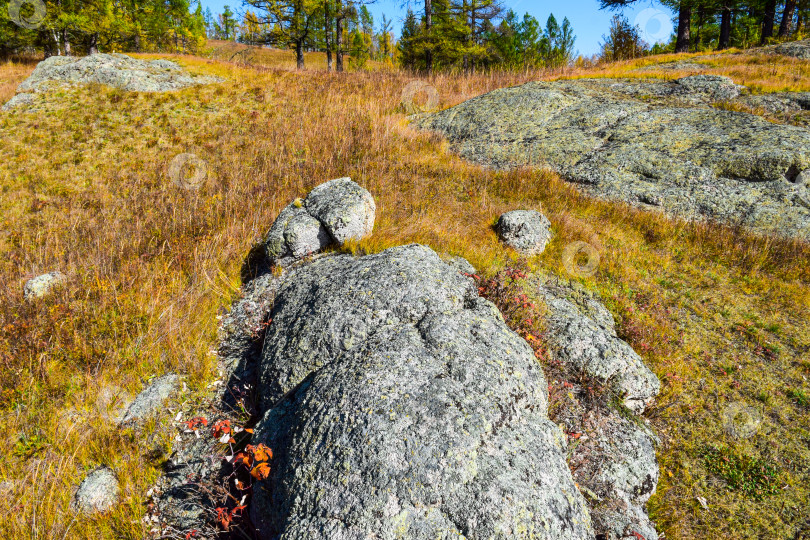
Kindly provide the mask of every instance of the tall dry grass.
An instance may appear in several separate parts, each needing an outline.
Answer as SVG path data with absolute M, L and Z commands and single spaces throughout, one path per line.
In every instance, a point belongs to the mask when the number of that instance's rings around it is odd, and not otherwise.
M 262 50 L 259 68 L 204 58 L 173 57 L 193 71 L 225 76 L 226 83 L 163 95 L 133 94 L 97 87 L 54 95 L 40 114 L 0 114 L 0 207 L 3 216 L 0 309 L 0 434 L 0 481 L 5 491 L 0 527 L 9 538 L 141 538 L 152 526 L 142 523 L 146 492 L 166 457 L 168 440 L 151 440 L 114 426 L 115 403 L 138 392 L 149 378 L 173 369 L 184 374 L 192 401 L 215 376 L 216 319 L 238 292 L 240 263 L 283 206 L 324 180 L 348 175 L 369 189 L 378 201 L 375 234 L 356 249 L 372 252 L 407 242 L 423 242 L 436 250 L 465 256 L 485 274 L 499 269 L 516 256 L 498 243 L 490 227 L 501 212 L 520 207 L 541 208 L 553 222 L 555 237 L 544 254 L 530 262 L 536 269 L 566 275 L 560 255 L 567 242 L 585 240 L 600 248 L 601 261 L 597 275 L 582 282 L 602 295 L 619 321 L 619 329 L 660 376 L 665 389 L 650 417 L 661 436 L 662 481 L 649 509 L 668 538 L 789 536 L 807 516 L 810 413 L 789 397 L 788 389 L 808 389 L 810 338 L 810 249 L 806 244 L 769 239 L 714 225 L 692 224 L 585 197 L 550 172 L 539 170 L 495 171 L 473 166 L 450 154 L 440 137 L 411 130 L 399 108 L 402 89 L 414 77 L 395 71 L 363 71 L 340 75 L 319 70 L 291 71 L 291 55 Z M 746 500 L 709 475 L 697 452 L 702 444 L 719 441 L 778 464 L 787 488 L 763 502 Z M 84 472 L 102 462 L 113 467 L 123 484 L 122 503 L 102 519 L 75 518 L 67 506 Z M 494 74 L 431 77 L 445 107 L 495 88 L 561 75 L 552 73 Z M 730 440 L 725 432 L 721 412 L 733 401 L 751 402 L 763 409 L 762 429 L 751 440 Z M 170 162 L 182 152 L 193 152 L 207 163 L 207 178 L 197 190 L 178 187 L 168 175 Z M 22 285 L 28 277 L 57 268 L 69 276 L 68 285 L 46 301 L 30 303 L 22 299 Z M 26 70 L 8 65 L 0 69 L 0 80 L 18 80 Z M 697 505 L 698 494 L 711 502 L 709 512 Z

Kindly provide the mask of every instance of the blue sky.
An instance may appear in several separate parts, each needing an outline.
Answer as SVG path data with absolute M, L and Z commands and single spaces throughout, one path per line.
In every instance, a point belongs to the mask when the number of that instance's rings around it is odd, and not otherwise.
M 607 33 L 612 12 L 599 10 L 598 0 L 568 0 L 564 3 L 538 0 L 503 0 L 504 7 L 513 9 L 521 16 L 527 12 L 534 15 L 543 25 L 551 12 L 561 21 L 565 16 L 570 20 L 577 36 L 576 47 L 581 54 L 591 55 L 597 52 L 603 35 Z M 640 0 L 636 6 L 625 10 L 626 16 L 641 28 L 643 37 L 650 43 L 667 39 L 672 31 L 672 12 L 651 0 Z M 370 6 L 377 26 L 383 13 L 394 21 L 394 31 L 397 36 L 407 7 L 401 5 L 409 0 L 377 0 L 376 4 Z M 239 14 L 244 10 L 240 0 L 201 0 L 204 8 L 209 7 L 213 13 L 220 13 L 226 3 Z M 420 4 L 419 0 L 410 0 L 416 10 Z

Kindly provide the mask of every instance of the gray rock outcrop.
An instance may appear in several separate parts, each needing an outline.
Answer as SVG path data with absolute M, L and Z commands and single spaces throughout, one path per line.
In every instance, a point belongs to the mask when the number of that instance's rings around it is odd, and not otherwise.
M 775 53 L 785 56 L 797 58 L 806 60 L 810 58 L 810 40 L 803 40 L 801 41 L 789 42 L 777 45 L 773 49 Z
M 74 512 L 85 514 L 97 514 L 104 513 L 110 510 L 117 504 L 120 490 L 119 483 L 113 471 L 106 466 L 102 466 L 89 473 L 84 479 L 78 488 L 71 503 L 71 507 Z
M 67 276 L 58 271 L 54 271 L 33 278 L 27 281 L 24 286 L 24 298 L 30 300 L 42 298 L 46 296 L 56 288 L 66 282 Z
M 322 257 L 287 274 L 278 285 L 259 370 L 262 417 L 253 438 L 275 449 L 271 476 L 256 486 L 250 515 L 262 538 L 308 539 L 391 538 L 592 538 L 589 513 L 565 463 L 562 432 L 547 419 L 547 383 L 530 347 L 507 327 L 493 305 L 478 297 L 472 282 L 426 247 L 410 245 L 359 258 L 343 255 Z
M 514 249 L 526 255 L 536 255 L 543 252 L 552 235 L 550 229 L 551 223 L 543 214 L 534 210 L 514 210 L 501 215 L 496 226 L 498 234 L 502 241 Z
M 664 212 L 690 219 L 717 220 L 787 237 L 810 238 L 810 193 L 795 180 L 810 169 L 810 131 L 800 127 L 775 124 L 752 114 L 720 110 L 711 106 L 717 100 L 727 100 L 742 90 L 724 77 L 698 75 L 671 82 L 603 79 L 529 83 L 525 85 L 493 91 L 446 110 L 415 119 L 418 127 L 443 133 L 457 152 L 474 162 L 500 167 L 533 165 L 549 167 L 594 196 L 624 201 L 642 207 L 659 206 Z
M 572 444 L 569 461 L 575 479 L 583 492 L 587 494 L 595 531 L 607 540 L 637 539 L 634 533 L 640 534 L 645 540 L 657 540 L 658 536 L 656 529 L 647 515 L 644 506 L 656 489 L 659 477 L 659 469 L 656 457 L 654 439 L 650 432 L 639 424 L 640 420 L 631 420 L 623 417 L 614 411 L 596 411 L 581 407 L 571 406 L 568 411 L 570 418 L 575 410 L 580 413 L 579 417 L 568 423 L 567 428 L 584 434 Z
M 561 362 L 562 369 L 572 375 L 573 389 L 556 394 L 554 421 L 560 423 L 568 434 L 576 434 L 569 448 L 569 465 L 580 488 L 587 497 L 595 532 L 606 540 L 636 538 L 638 533 L 646 540 L 658 540 L 656 529 L 647 515 L 644 506 L 657 487 L 659 472 L 655 449 L 656 438 L 644 420 L 638 416 L 660 391 L 660 381 L 628 344 L 617 337 L 613 318 L 601 302 L 586 291 L 575 288 L 556 279 L 550 279 L 538 285 L 538 291 L 547 308 L 547 346 L 552 359 Z M 620 411 L 613 402 L 612 395 L 618 395 L 630 411 Z M 604 386 L 604 391 L 594 388 L 594 384 Z
M 282 210 L 267 234 L 265 240 L 266 252 L 270 263 L 285 266 L 334 244 L 343 246 L 346 242 L 359 240 L 371 234 L 374 223 L 376 208 L 374 200 L 369 192 L 348 178 L 340 178 L 319 185 L 312 190 L 305 199 L 297 199 Z
M 220 77 L 200 76 L 192 76 L 175 63 L 167 60 L 145 61 L 121 54 L 96 54 L 83 57 L 52 56 L 39 63 L 30 76 L 18 86 L 16 95 L 2 107 L 2 110 L 30 107 L 36 102 L 35 95 L 65 85 L 96 83 L 129 91 L 142 92 L 164 92 L 223 81 Z
M 621 397 L 625 406 L 636 414 L 641 413 L 660 391 L 660 381 L 631 347 L 617 336 L 612 315 L 601 304 L 586 296 L 578 298 L 565 289 L 550 285 L 540 287 L 539 291 L 549 311 L 547 316 L 549 349 L 554 358 L 576 371 L 580 371 L 614 389 Z
M 135 399 L 129 406 L 124 414 L 120 424 L 125 425 L 132 424 L 147 418 L 156 412 L 177 388 L 179 378 L 175 373 L 170 373 L 154 380 L 150 385 L 137 395 Z

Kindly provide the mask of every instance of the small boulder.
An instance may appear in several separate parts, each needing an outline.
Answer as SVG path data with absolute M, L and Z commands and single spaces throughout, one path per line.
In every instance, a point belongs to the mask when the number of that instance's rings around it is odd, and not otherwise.
M 320 251 L 332 243 L 332 239 L 328 232 L 318 220 L 309 215 L 303 206 L 303 202 L 299 199 L 291 203 L 283 209 L 267 234 L 265 242 L 267 255 L 272 263 L 282 266 L 286 266 L 306 256 Z
M 542 253 L 551 237 L 550 222 L 543 214 L 534 210 L 514 210 L 501 215 L 497 224 L 497 231 L 502 241 L 516 250 L 526 255 L 536 255 Z
M 352 240 L 359 240 L 371 234 L 374 223 L 376 207 L 373 197 L 368 191 L 346 177 L 323 183 L 312 190 L 305 201 L 307 211 L 324 225 L 334 240 L 340 245 Z
M 119 482 L 110 467 L 102 466 L 93 471 L 85 477 L 74 496 L 71 507 L 75 513 L 92 514 L 104 513 L 112 509 L 118 501 L 120 490 Z
M 121 421 L 121 425 L 133 423 L 146 418 L 156 412 L 166 399 L 168 399 L 177 387 L 179 378 L 175 373 L 170 373 L 155 380 L 145 389 L 139 394 L 127 409 Z
M 340 178 L 322 184 L 313 189 L 306 199 L 297 199 L 283 209 L 271 227 L 265 239 L 265 250 L 270 263 L 284 267 L 309 255 L 316 253 L 333 244 L 342 245 L 351 240 L 359 240 L 371 234 L 374 223 L 376 207 L 373 197 L 369 192 L 348 178 Z
M 31 300 L 45 297 L 55 288 L 66 281 L 67 277 L 62 273 L 58 271 L 54 271 L 31 279 L 24 285 L 24 299 Z

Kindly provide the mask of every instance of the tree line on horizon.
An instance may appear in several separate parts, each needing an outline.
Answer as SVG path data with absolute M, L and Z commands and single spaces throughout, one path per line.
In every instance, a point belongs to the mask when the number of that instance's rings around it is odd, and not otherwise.
M 228 5 L 217 17 L 206 11 L 205 18 L 208 38 L 231 39 L 250 44 L 263 44 L 295 50 L 297 67 L 304 68 L 304 51 L 321 51 L 326 53 L 328 70 L 344 71 L 344 55 L 356 66 L 361 66 L 369 59 L 397 64 L 405 69 L 426 72 L 437 70 L 462 70 L 468 72 L 476 69 L 562 67 L 573 62 L 575 37 L 570 21 L 566 18 L 559 22 L 552 13 L 544 25 L 528 13 L 521 18 L 512 10 L 505 10 L 499 0 L 424 0 L 424 9 L 417 12 L 409 8 L 404 20 L 400 40 L 395 40 L 392 31 L 392 21 L 384 15 L 378 29 L 367 6 L 375 0 L 244 0 L 247 10 L 239 22 Z
M 674 12 L 675 31 L 672 42 L 667 49 L 677 53 L 704 50 L 711 48 L 722 50 L 732 47 L 747 48 L 758 45 L 764 45 L 776 40 L 798 39 L 805 35 L 810 15 L 810 0 L 658 0 Z M 640 0 L 600 0 L 601 9 L 619 10 L 637 4 Z
M 46 57 L 54 55 L 89 54 L 100 51 L 156 51 L 195 52 L 205 41 L 205 29 L 202 10 L 199 0 L 28 0 L 20 1 L 0 0 L 0 57 L 42 51 Z

